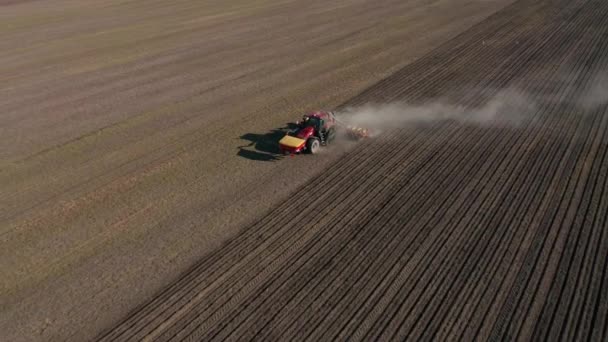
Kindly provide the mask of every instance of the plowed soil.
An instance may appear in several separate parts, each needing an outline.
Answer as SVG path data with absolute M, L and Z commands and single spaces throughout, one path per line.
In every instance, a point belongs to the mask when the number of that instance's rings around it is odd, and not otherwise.
M 3 75 L 11 81 L 2 90 L 2 218 L 2 331 L 9 340 L 29 339 L 172 340 L 290 340 L 459 339 L 606 340 L 608 325 L 608 222 L 608 135 L 608 96 L 604 95 L 603 71 L 608 65 L 608 4 L 597 0 L 559 1 L 520 0 L 513 3 L 485 2 L 313 2 L 312 6 L 289 1 L 227 7 L 182 0 L 172 7 L 163 2 L 91 3 L 66 4 L 72 11 L 43 11 L 44 1 L 7 6 L 10 11 L 37 14 L 7 26 L 2 42 L 12 49 L 1 55 Z M 279 127 L 300 110 L 401 101 L 422 105 L 446 99 L 471 112 L 500 95 L 505 88 L 522 93 L 534 108 L 516 123 L 487 123 L 456 119 L 427 121 L 387 130 L 349 150 L 317 156 L 277 157 L 272 143 L 281 133 L 264 129 Z M 62 16 L 77 15 L 67 26 Z

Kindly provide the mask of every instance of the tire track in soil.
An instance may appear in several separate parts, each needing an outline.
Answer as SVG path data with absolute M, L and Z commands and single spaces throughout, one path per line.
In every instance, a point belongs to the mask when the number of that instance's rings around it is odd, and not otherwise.
M 467 281 L 470 283 L 466 286 L 476 286 L 475 293 L 483 292 L 481 294 L 471 295 L 471 298 L 478 298 L 473 301 L 465 295 L 469 291 L 462 292 L 458 302 L 452 306 L 452 310 L 458 310 L 460 311 L 451 315 L 453 317 L 458 318 L 458 322 L 452 322 L 454 329 L 458 328 L 462 330 L 463 327 L 472 323 L 469 320 L 472 308 L 477 306 L 487 290 L 487 286 L 482 288 L 480 285 L 485 284 L 496 274 L 496 269 L 501 264 L 507 250 L 504 246 L 510 246 L 513 240 L 512 236 L 508 241 L 508 243 L 503 243 L 500 249 L 504 251 L 497 252 L 493 258 L 499 255 L 500 259 L 499 262 L 493 262 L 491 271 L 483 274 L 484 279 L 480 280 L 475 279 L 474 281 Z M 439 339 L 446 339 L 446 334 L 450 329 L 449 325 L 442 328 L 442 335 L 439 335 Z M 542 193 L 542 191 L 534 190 L 534 188 L 530 188 L 529 194 Z M 531 184 L 522 186 L 527 189 Z M 482 273 L 480 268 L 479 270 L 478 274 Z M 523 213 L 523 211 L 518 211 L 519 213 Z M 530 212 L 534 212 L 534 210 L 530 210 Z M 451 334 L 455 334 L 453 330 Z
M 103 336 L 101 340 L 155 339 L 168 340 L 262 339 L 325 338 L 351 339 L 380 338 L 483 338 L 526 337 L 530 333 L 555 337 L 588 336 L 601 340 L 606 333 L 607 295 L 601 291 L 606 281 L 607 240 L 606 223 L 606 107 L 602 107 L 586 117 L 576 114 L 574 95 L 591 81 L 593 72 L 606 62 L 606 46 L 596 44 L 605 34 L 603 15 L 608 6 L 597 7 L 595 1 L 570 3 L 532 23 L 528 18 L 548 9 L 559 8 L 558 3 L 518 1 L 355 97 L 341 107 L 365 103 L 404 100 L 428 102 L 438 95 L 472 85 L 487 89 L 462 98 L 460 103 L 472 109 L 501 88 L 521 83 L 521 89 L 535 89 L 531 96 L 542 100 L 540 90 L 554 86 L 554 73 L 542 65 L 548 61 L 572 64 L 579 71 L 559 85 L 557 93 L 568 104 L 544 103 L 526 128 L 470 128 L 454 122 L 392 131 L 379 140 L 361 143 L 358 151 L 345 155 L 323 175 L 297 191 L 304 195 L 280 206 L 196 266 L 175 283 Z M 492 49 L 480 48 L 479 43 L 497 36 Z M 589 32 L 594 25 L 603 28 Z
M 437 254 L 447 245 L 439 246 L 431 245 L 430 248 L 435 248 L 429 250 L 427 255 L 421 256 L 418 264 L 414 270 L 414 272 L 421 270 L 426 270 L 429 266 L 422 264 L 422 260 L 429 260 L 430 266 L 434 264 L 430 261 L 440 260 L 436 262 L 446 263 L 452 260 L 449 255 L 441 255 Z M 419 289 L 418 282 L 422 282 L 424 285 L 426 280 L 430 281 L 430 279 L 418 278 L 418 276 L 425 276 L 432 277 L 437 275 L 432 272 L 426 272 L 422 275 L 418 275 L 414 273 L 414 275 L 408 279 L 415 279 L 416 283 L 410 286 L 409 290 L 405 291 L 401 288 L 395 288 L 394 292 L 403 296 L 407 294 L 406 298 L 410 300 L 419 300 L 423 293 L 423 292 L 411 294 L 412 290 L 426 291 L 426 284 L 423 289 Z M 462 243 L 463 236 L 468 240 L 471 232 L 464 231 L 459 234 L 460 238 L 453 242 L 455 246 L 447 246 L 453 250 L 458 248 Z M 449 232 L 449 237 L 442 241 L 453 241 L 452 236 L 455 236 L 456 232 L 452 230 L 444 230 Z M 390 319 L 386 321 L 396 325 L 402 320 L 396 319 Z M 453 270 L 448 266 L 444 266 L 434 271 L 439 272 L 442 270 Z M 388 297 L 390 299 L 392 298 L 391 303 L 397 302 L 402 302 L 402 300 Z M 402 303 L 401 307 L 409 307 L 413 309 L 415 305 L 405 305 Z M 404 317 L 419 317 L 418 315 L 408 314 Z M 403 271 L 399 273 L 402 278 L 404 274 L 410 274 L 410 272 L 405 272 Z M 393 284 L 402 283 L 398 280 L 394 280 Z M 387 328 L 387 327 L 381 330 L 384 334 Z M 480 233 L 480 231 L 473 231 L 473 233 Z M 430 255 L 435 255 L 431 259 Z M 399 311 L 395 311 L 396 316 Z
M 519 328 L 519 324 L 523 323 L 523 308 L 515 309 L 515 305 L 521 305 L 520 303 L 525 300 L 530 301 L 531 292 L 536 292 L 530 289 L 525 290 L 529 283 L 534 281 L 542 277 L 542 268 L 540 272 L 532 272 L 536 267 L 539 259 L 541 263 L 545 262 L 541 258 L 546 258 L 556 239 L 556 230 L 549 231 L 549 227 L 553 227 L 557 228 L 563 218 L 559 218 L 557 215 L 565 214 L 565 210 L 558 210 L 567 195 L 557 193 L 554 198 L 548 198 L 549 206 L 548 210 L 542 218 L 540 222 L 541 229 L 537 230 L 534 235 L 528 243 L 533 243 L 526 248 L 527 254 L 522 271 L 518 272 L 517 280 L 513 283 L 513 287 L 508 291 L 509 295 L 494 327 L 492 334 L 506 334 L 509 325 L 512 333 Z M 579 174 L 574 169 L 577 158 L 570 158 L 565 161 L 568 168 L 561 164 L 562 171 L 570 169 L 571 171 L 566 173 L 572 176 L 565 178 L 570 180 L 573 176 L 577 178 Z M 573 190 L 571 183 L 569 181 L 566 186 L 566 194 L 570 194 Z M 579 152 L 582 147 L 577 143 L 576 148 Z M 574 156 L 577 157 L 577 152 L 574 152 Z M 524 307 L 532 303 L 526 303 Z M 511 326 L 516 323 L 516 327 Z M 565 187 L 563 183 L 561 187 Z
M 563 334 L 566 323 L 575 322 L 575 319 L 566 320 L 568 312 L 580 312 L 580 309 L 571 309 L 577 296 L 574 289 L 585 286 L 581 284 L 588 283 L 589 273 L 578 273 L 583 271 L 586 264 L 581 259 L 588 259 L 588 250 L 594 255 L 594 248 L 590 246 L 591 241 L 598 241 L 597 234 L 601 233 L 602 229 L 591 229 L 595 227 L 602 227 L 602 225 L 594 225 L 591 221 L 595 220 L 603 189 L 602 184 L 600 168 L 605 164 L 603 155 L 591 158 L 592 162 L 589 173 L 590 178 L 585 185 L 585 198 L 580 205 L 588 205 L 584 211 L 580 207 L 575 213 L 575 220 L 568 234 L 574 234 L 578 233 L 574 243 L 568 243 L 564 252 L 558 256 L 560 268 L 556 278 L 551 285 L 551 289 L 541 315 L 543 319 L 535 330 L 533 337 L 545 339 L 549 333 L 550 339 L 557 339 Z M 595 53 L 588 59 L 602 58 L 608 48 L 605 43 L 600 49 L 600 53 Z M 592 75 L 605 68 L 607 61 L 605 57 L 597 69 L 589 71 Z M 603 110 L 598 108 L 592 115 L 604 119 Z M 600 23 L 597 28 L 601 30 L 603 36 L 606 32 L 606 23 Z M 598 144 L 606 142 L 607 137 L 602 137 Z M 593 149 L 599 154 L 598 147 Z M 573 241 L 568 237 L 566 241 Z M 596 235 L 595 239 L 590 237 Z M 567 266 L 562 265 L 567 262 Z M 566 267 L 565 271 L 561 267 Z
M 602 275 L 606 273 L 606 260 L 608 260 L 607 235 L 608 229 L 596 229 L 595 232 L 601 234 L 596 244 L 595 253 L 593 248 L 588 255 L 593 258 L 593 262 L 590 264 L 585 263 L 584 267 L 590 265 L 591 270 L 588 274 L 586 292 L 580 292 L 578 298 L 583 302 L 578 310 L 574 309 L 569 310 L 567 324 L 562 326 L 560 331 L 562 339 L 574 339 L 576 334 L 576 340 L 589 340 L 597 330 L 591 324 L 594 320 L 593 318 L 598 309 L 584 311 L 584 308 L 596 307 L 600 304 L 599 296 L 602 286 Z M 601 188 L 601 195 L 598 201 L 598 211 L 593 223 L 593 227 L 606 227 L 606 222 L 608 205 L 606 202 L 608 198 L 606 195 L 608 188 L 608 163 L 602 163 L 602 169 L 601 176 L 603 179 L 603 184 Z M 608 114 L 605 107 L 600 115 L 604 115 Z M 604 153 L 604 161 L 606 157 L 606 153 Z
M 571 166 L 570 171 L 574 171 L 575 164 L 574 164 L 573 160 L 577 160 L 570 155 L 569 154 L 569 159 L 564 160 L 566 161 L 564 162 L 569 163 L 565 165 Z M 512 318 L 511 319 L 510 324 L 523 324 L 523 317 L 519 316 L 520 317 L 516 316 Z M 515 334 L 517 333 L 512 330 L 519 331 L 519 325 L 517 328 L 513 327 L 511 327 L 512 332 L 507 335 L 510 338 L 515 338 L 510 334 Z M 571 154 L 574 154 L 577 158 L 582 152 L 579 147 L 576 152 L 571 152 Z M 566 174 L 568 169 L 562 169 L 560 174 L 558 175 L 564 175 Z M 545 241 L 547 240 L 541 240 L 539 243 L 545 244 L 551 246 L 554 244 L 550 244 Z M 532 247 L 532 250 L 537 250 L 541 248 L 539 245 L 537 248 Z M 522 314 L 522 309 L 518 309 L 517 313 Z M 513 293 L 517 293 L 512 291 L 509 293 L 513 296 L 517 296 Z M 579 173 L 577 173 L 576 178 L 578 182 L 578 177 L 580 177 Z M 534 274 L 538 277 L 542 276 L 537 273 Z M 524 294 L 523 297 L 531 296 L 531 294 L 529 295 Z M 541 225 L 544 226 L 550 227 L 554 225 Z M 531 301 L 530 303 L 524 304 L 525 305 L 532 305 Z M 520 282 L 516 282 L 516 286 L 518 286 Z M 509 303 L 511 299 L 507 299 L 507 303 Z M 565 199 L 561 196 L 561 200 Z M 559 226 L 559 224 L 561 221 L 557 221 Z M 567 155 L 570 150 L 566 152 Z M 587 140 L 586 144 L 590 142 L 588 141 Z M 555 208 L 557 214 L 557 207 L 556 209 Z M 545 239 L 548 237 L 546 236 L 545 235 Z M 554 239 L 558 237 L 553 237 Z M 589 132 L 584 132 L 587 133 L 591 133 Z M 555 243 L 555 240 L 552 242 Z M 589 146 L 585 146 L 586 148 Z M 521 285 L 519 286 L 523 286 L 525 285 Z M 500 316 L 501 318 L 504 316 Z M 519 299 L 522 300 L 522 298 Z M 559 195 L 554 195 L 557 196 Z
M 575 218 L 566 241 L 568 242 L 558 264 L 559 268 L 556 275 L 544 306 L 540 315 L 542 321 L 537 324 L 532 338 L 541 337 L 556 340 L 560 338 L 567 319 L 566 314 L 572 310 L 572 304 L 576 295 L 574 291 L 580 287 L 580 282 L 588 279 L 588 274 L 582 274 L 584 267 L 583 261 L 587 256 L 587 251 L 593 252 L 594 249 L 590 247 L 591 241 L 598 240 L 597 235 L 594 240 L 591 239 L 592 234 L 602 233 L 600 229 L 593 230 L 593 225 L 589 223 L 585 225 L 581 222 L 587 217 L 595 217 L 596 208 L 590 198 L 602 191 L 601 187 L 596 188 L 599 178 L 599 168 L 604 162 L 603 155 L 595 160 L 585 185 L 585 197 L 579 204 L 578 210 L 583 211 L 580 207 L 586 203 L 588 207 L 584 209 L 584 215 L 578 214 Z M 575 233 L 577 238 L 571 237 Z M 600 127 L 605 128 L 605 123 Z M 564 301 L 569 305 L 563 305 Z M 597 147 L 593 149 L 597 152 Z
M 468 321 L 467 320 L 466 318 L 462 318 L 462 314 L 460 313 L 458 314 L 454 314 L 453 317 L 461 317 L 460 321 L 462 326 L 463 323 Z M 463 306 L 463 303 L 461 302 L 458 304 L 453 306 L 453 309 L 460 308 L 464 307 Z M 473 285 L 477 282 L 471 282 L 469 279 L 469 283 L 472 285 Z M 464 296 L 462 300 L 468 300 Z M 487 283 L 487 281 L 485 281 L 480 283 L 484 284 L 482 283 Z M 493 270 L 491 274 L 494 274 L 495 271 Z M 441 339 L 445 338 L 445 335 L 441 335 L 444 337 Z M 444 330 L 446 330 L 448 329 L 444 327 Z M 468 317 L 466 314 L 465 317 Z M 482 259 L 480 260 L 484 260 L 486 259 Z M 463 294 L 462 294 L 463 296 L 465 295 Z M 444 331 L 445 334 L 446 331 Z
M 493 252 L 494 250 L 488 248 L 489 240 L 494 238 L 491 234 L 498 233 L 489 228 L 483 231 L 472 231 L 470 237 L 468 232 L 463 232 L 461 236 L 468 236 L 463 242 L 458 242 L 458 247 L 466 251 L 466 255 L 462 259 L 461 263 L 458 255 L 454 255 L 454 258 L 446 257 L 443 260 L 456 262 L 448 266 L 441 267 L 448 272 L 447 279 L 441 278 L 442 273 L 434 273 L 435 280 L 427 286 L 439 287 L 433 293 L 427 288 L 426 290 L 428 294 L 418 297 L 410 294 L 410 298 L 416 298 L 416 306 L 420 307 L 421 312 L 416 314 L 411 314 L 407 316 L 409 320 L 401 323 L 400 332 L 398 336 L 407 336 L 414 339 L 424 338 L 428 339 L 431 336 L 420 336 L 431 331 L 437 331 L 437 326 L 443 319 L 437 319 L 437 311 L 445 311 L 452 307 L 453 303 L 449 301 L 458 293 L 462 293 L 462 287 L 471 277 L 462 277 L 463 274 L 474 274 L 476 270 L 481 270 L 486 260 L 491 259 L 494 255 L 482 255 L 488 251 Z M 474 241 L 474 245 L 470 246 L 470 241 Z M 469 207 L 475 208 L 479 206 L 474 205 L 473 205 Z M 427 323 L 420 326 L 422 321 Z M 404 332 L 407 326 L 408 328 L 407 333 Z M 482 234 L 480 239 L 478 234 Z M 479 205 L 483 203 L 481 200 Z

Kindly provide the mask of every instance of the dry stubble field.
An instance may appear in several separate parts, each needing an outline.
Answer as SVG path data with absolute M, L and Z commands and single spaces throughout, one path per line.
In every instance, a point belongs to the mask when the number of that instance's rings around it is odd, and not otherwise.
M 252 232 L 251 224 L 342 157 L 342 153 L 326 154 L 314 158 L 277 159 L 269 142 L 278 135 L 275 130 L 307 110 L 336 107 L 368 87 L 458 35 L 507 5 L 510 1 L 200 1 L 186 0 L 170 1 L 0 1 L 0 338 L 12 341 L 90 339 L 114 325 L 200 259 L 231 248 L 221 244 L 240 232 Z

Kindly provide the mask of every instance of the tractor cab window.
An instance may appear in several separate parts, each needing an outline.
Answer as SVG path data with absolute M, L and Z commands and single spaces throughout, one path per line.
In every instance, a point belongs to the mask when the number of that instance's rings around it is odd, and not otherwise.
M 316 117 L 309 117 L 305 124 L 305 127 L 312 127 L 316 129 L 316 130 L 320 130 L 323 125 L 323 120 L 320 119 Z

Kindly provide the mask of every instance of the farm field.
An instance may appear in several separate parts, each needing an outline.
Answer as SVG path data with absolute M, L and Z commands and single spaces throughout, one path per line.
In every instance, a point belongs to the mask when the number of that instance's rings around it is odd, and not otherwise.
M 414 1 L 280 1 L 108 0 L 0 1 L 0 229 L 0 341 L 91 340 L 163 289 L 199 260 L 241 232 L 342 156 L 333 152 L 310 158 L 277 159 L 272 153 L 280 128 L 309 110 L 336 107 L 368 87 L 508 5 L 509 0 Z
M 297 197 L 280 205 L 189 271 L 183 277 L 102 336 L 101 340 L 234 340 L 238 339 L 275 340 L 457 340 L 606 340 L 608 315 L 607 268 L 608 254 L 608 175 L 607 96 L 603 79 L 608 61 L 608 5 L 598 1 L 523 1 L 515 2 L 345 103 L 347 107 L 372 102 L 432 103 L 440 96 L 466 108 L 463 115 L 390 130 L 343 156 L 322 172 L 322 176 L 299 188 Z M 491 111 L 493 123 L 478 119 L 466 120 L 466 112 L 475 113 Z M 525 110 L 525 115 L 515 122 L 500 115 L 515 115 L 514 109 Z
M 436 1 L 240 1 L 218 2 L 96 1 L 10 1 L 0 10 L 0 74 L 5 82 L 0 87 L 0 223 L 0 336 L 7 340 L 284 340 L 459 339 L 606 340 L 608 336 L 608 213 L 608 135 L 608 39 L 608 4 L 598 0 Z M 314 156 L 281 157 L 272 152 L 281 127 L 304 111 L 320 108 L 362 108 L 387 122 L 378 136 L 348 148 Z

